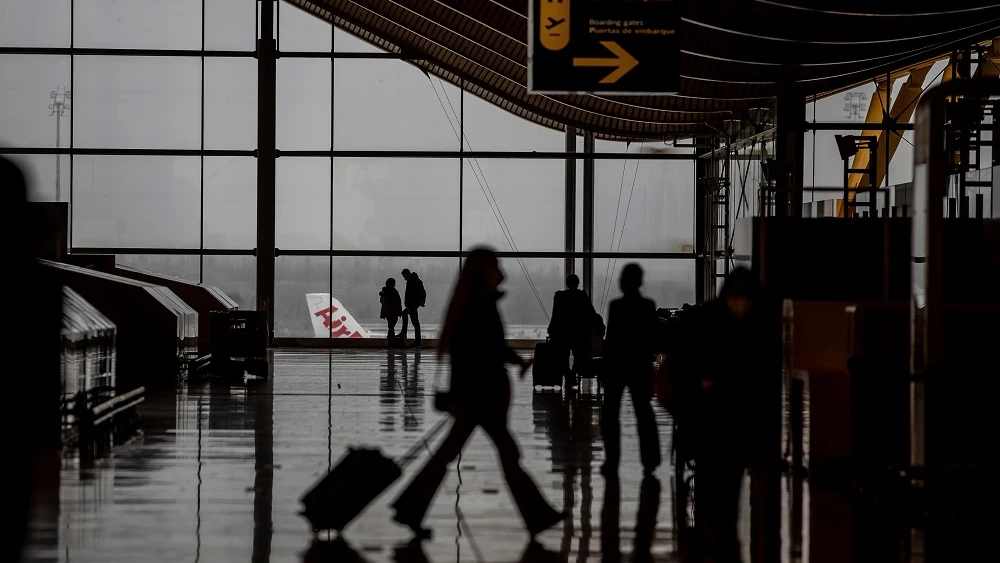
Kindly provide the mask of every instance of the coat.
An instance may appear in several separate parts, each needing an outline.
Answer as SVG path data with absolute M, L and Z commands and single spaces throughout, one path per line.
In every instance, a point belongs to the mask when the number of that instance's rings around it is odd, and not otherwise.
M 381 306 L 380 315 L 380 319 L 389 319 L 398 318 L 402 312 L 402 305 L 399 293 L 396 289 L 386 286 L 379 292 Z

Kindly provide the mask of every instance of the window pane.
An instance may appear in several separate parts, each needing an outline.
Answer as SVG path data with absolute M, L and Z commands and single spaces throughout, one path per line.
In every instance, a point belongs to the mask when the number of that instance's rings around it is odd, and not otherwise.
M 77 156 L 74 163 L 73 244 L 79 247 L 129 247 L 198 248 L 199 241 L 200 161 L 197 157 L 127 156 Z
M 500 250 L 513 250 L 505 236 L 504 225 L 519 251 L 564 250 L 565 234 L 565 165 L 563 160 L 532 160 L 466 159 L 463 180 L 464 185 L 463 216 L 463 245 L 466 249 L 479 244 L 486 244 Z
M 151 148 L 196 149 L 200 147 L 200 60 L 196 58 L 78 56 L 76 60 L 74 98 L 75 146 L 111 148 Z
M 458 150 L 460 101 L 458 89 L 435 78 L 430 78 L 408 63 L 396 60 L 360 60 L 342 59 L 335 62 L 335 149 L 343 150 Z
M 256 148 L 257 132 L 257 60 L 249 59 L 205 58 L 205 148 L 231 150 L 236 149 L 251 150 Z
M 455 258 L 364 257 L 335 257 L 333 264 L 333 294 L 372 336 L 385 336 L 387 327 L 384 320 L 379 319 L 380 308 L 379 293 L 388 277 L 394 278 L 401 297 L 405 294 L 405 282 L 401 276 L 402 269 L 406 268 L 418 274 L 424 285 L 427 296 L 426 307 L 420 308 L 418 313 L 421 324 L 421 333 L 423 338 L 436 338 L 459 270 L 459 260 Z M 413 333 L 410 327 L 407 339 L 412 339 Z M 401 330 L 401 320 L 397 323 L 396 330 Z
M 75 0 L 74 14 L 75 18 L 74 40 L 77 47 L 176 49 L 198 49 L 201 45 L 201 0 L 173 0 L 166 2 L 159 0 Z
M 190 255 L 179 256 L 175 255 L 139 255 L 128 254 L 124 255 L 116 255 L 116 264 L 140 269 L 155 273 L 196 282 L 199 282 L 199 257 Z
M 204 248 L 252 249 L 256 247 L 256 184 L 257 160 L 251 157 L 206 157 L 204 163 Z
M 0 5 L 0 46 L 9 47 L 68 47 L 70 43 L 70 0 L 4 0 Z
M 353 35 L 336 27 L 334 39 L 335 49 L 338 52 L 354 52 L 377 53 L 381 53 L 385 51 L 376 47 Z
M 307 293 L 329 293 L 330 257 L 277 256 L 275 260 L 275 322 L 274 333 L 276 337 L 315 337 L 310 314 L 306 299 Z M 377 289 L 375 293 L 377 299 Z
M 294 158 L 284 157 L 277 160 L 276 171 L 276 244 L 279 249 L 330 249 L 330 158 Z
M 560 131 L 537 125 L 512 114 L 474 95 L 466 93 L 464 103 L 464 129 L 467 150 L 484 151 L 490 150 L 501 151 L 557 151 L 561 152 L 565 150 L 565 133 Z
M 66 97 L 66 91 L 70 86 L 70 58 L 62 56 L 34 55 L 0 55 L 0 113 L 0 144 L 24 147 L 57 147 L 57 135 L 60 140 L 58 146 L 69 147 L 72 99 Z
M 241 309 L 256 310 L 256 258 L 251 256 L 203 256 L 203 283 L 217 287 L 238 304 Z
M 329 52 L 331 48 L 331 27 L 329 23 L 289 2 L 278 2 L 279 47 L 281 51 L 314 51 Z
M 256 22 L 257 0 L 205 0 L 205 48 L 211 50 L 228 50 L 255 51 L 256 36 Z
M 500 289 L 506 294 L 499 304 L 502 316 L 506 326 L 506 338 L 545 338 L 554 292 L 564 287 L 564 259 L 530 259 L 502 258 L 501 265 L 506 277 Z
M 277 87 L 276 96 L 277 110 L 276 137 L 278 149 L 286 150 L 330 150 L 331 74 L 331 60 L 282 58 L 277 61 Z M 365 107 L 354 108 L 360 114 L 365 113 Z M 366 121 L 372 116 L 365 116 Z
M 596 160 L 595 165 L 595 251 L 672 252 L 692 252 L 694 241 L 694 168 L 691 161 L 621 160 Z M 613 147 L 599 147 L 598 151 L 616 152 Z M 630 150 L 636 151 L 641 148 L 633 145 Z
M 338 249 L 417 250 L 453 250 L 458 248 L 458 226 L 459 160 L 362 158 L 358 159 L 336 159 L 334 165 L 334 246 Z
M 646 260 L 622 259 L 614 260 L 596 259 L 594 269 L 594 305 L 606 320 L 608 302 L 622 295 L 618 283 L 623 268 L 626 264 L 636 262 L 644 269 L 644 279 L 641 291 L 645 296 L 655 301 L 657 308 L 678 308 L 687 303 L 695 303 L 695 260 L 652 259 Z
M 29 196 L 32 201 L 69 201 L 70 189 L 70 155 L 9 155 L 8 157 L 16 163 L 25 175 L 29 188 Z M 57 188 L 57 177 L 59 187 Z

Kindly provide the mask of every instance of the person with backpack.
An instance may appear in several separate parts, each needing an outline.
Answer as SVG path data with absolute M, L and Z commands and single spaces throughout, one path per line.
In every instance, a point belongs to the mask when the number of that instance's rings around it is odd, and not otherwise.
M 403 308 L 401 298 L 395 287 L 396 283 L 394 278 L 388 278 L 379 294 L 381 307 L 380 314 L 380 318 L 386 320 L 387 324 L 387 339 L 390 345 L 398 338 L 395 332 L 395 326 L 399 317 L 403 312 Z
M 402 313 L 402 329 L 399 337 L 405 341 L 407 333 L 408 321 L 412 323 L 414 331 L 414 341 L 412 345 L 415 348 L 421 348 L 421 335 L 418 311 L 419 307 L 424 307 L 426 300 L 426 292 L 422 282 L 416 273 L 409 270 L 409 269 L 405 269 L 400 273 L 406 282 L 406 286 L 403 301 L 404 309 Z

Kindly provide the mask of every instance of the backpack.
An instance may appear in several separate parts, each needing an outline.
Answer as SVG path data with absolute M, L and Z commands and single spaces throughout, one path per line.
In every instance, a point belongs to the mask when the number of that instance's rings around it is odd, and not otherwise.
M 423 285 L 422 280 L 417 279 L 416 295 L 420 307 L 425 307 L 426 301 L 426 292 Z

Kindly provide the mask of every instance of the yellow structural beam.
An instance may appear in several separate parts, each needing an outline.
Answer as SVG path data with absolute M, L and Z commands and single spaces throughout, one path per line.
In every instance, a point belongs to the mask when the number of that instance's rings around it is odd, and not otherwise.
M 923 83 L 931 67 L 929 65 L 912 68 L 907 79 L 900 88 L 888 112 L 889 116 L 898 123 L 908 123 L 916 107 L 916 99 L 922 92 Z M 901 133 L 892 132 L 887 136 L 881 130 L 863 130 L 861 136 L 876 136 L 878 140 L 875 185 L 880 185 L 885 177 L 887 168 L 902 139 Z M 884 80 L 876 85 L 876 95 L 872 100 L 866 119 L 866 123 L 881 123 L 888 93 L 888 84 Z M 871 156 L 869 150 L 862 150 L 854 157 L 850 168 L 864 168 L 868 166 Z M 867 188 L 869 184 L 869 176 L 861 174 L 850 174 L 849 179 L 849 188 Z M 844 200 L 838 200 L 837 217 L 844 217 Z M 857 192 L 849 192 L 849 202 L 854 200 Z M 886 158 L 886 142 L 888 142 L 888 158 Z

